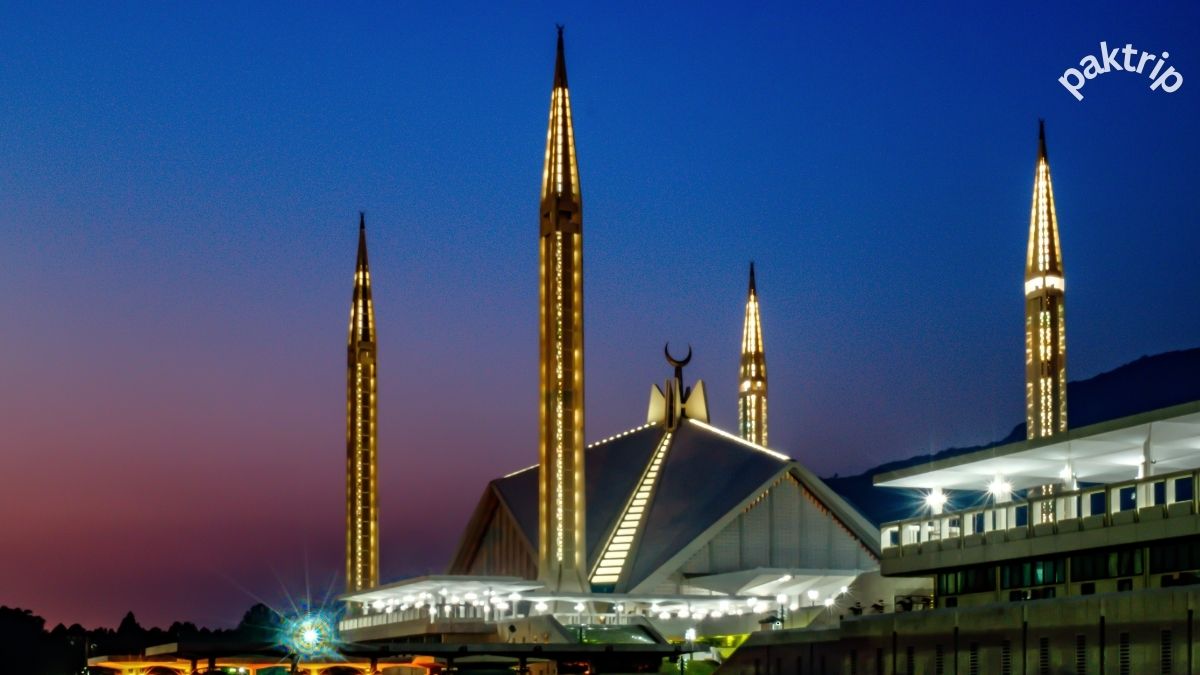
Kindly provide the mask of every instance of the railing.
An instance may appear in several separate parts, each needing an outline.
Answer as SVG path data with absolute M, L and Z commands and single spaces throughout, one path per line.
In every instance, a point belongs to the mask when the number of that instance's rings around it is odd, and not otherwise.
M 1006 539 L 1019 539 L 1049 534 L 1189 515 L 1197 512 L 1197 487 L 1200 483 L 1200 471 L 1190 470 L 1123 482 L 1105 484 L 936 515 L 931 515 L 885 524 L 881 527 L 881 545 L 890 555 L 903 554 L 908 547 L 933 542 L 976 543 L 1003 533 Z

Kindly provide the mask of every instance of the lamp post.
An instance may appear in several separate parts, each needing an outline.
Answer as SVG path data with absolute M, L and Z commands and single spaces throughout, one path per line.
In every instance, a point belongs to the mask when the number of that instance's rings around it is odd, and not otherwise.
M 681 675 L 686 673 L 687 668 L 687 664 L 685 661 L 694 649 L 694 643 L 697 634 L 695 627 L 686 629 L 684 637 L 687 644 L 687 652 L 680 660 L 680 669 Z

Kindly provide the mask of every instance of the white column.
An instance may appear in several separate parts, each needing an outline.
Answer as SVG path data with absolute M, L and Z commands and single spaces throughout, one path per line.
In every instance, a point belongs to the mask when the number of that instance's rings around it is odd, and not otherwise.
M 1153 483 L 1151 479 L 1154 473 L 1154 465 L 1152 447 L 1152 441 L 1153 423 L 1149 423 L 1147 433 L 1142 445 L 1142 459 L 1139 469 L 1139 478 L 1146 481 L 1138 485 L 1136 492 L 1137 508 L 1153 505 Z

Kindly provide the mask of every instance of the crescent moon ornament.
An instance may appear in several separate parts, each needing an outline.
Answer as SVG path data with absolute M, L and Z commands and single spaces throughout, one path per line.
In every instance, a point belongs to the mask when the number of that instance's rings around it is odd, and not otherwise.
M 669 342 L 664 344 L 664 354 L 669 364 L 676 368 L 681 368 L 687 365 L 690 361 L 692 357 L 692 349 L 689 343 L 688 350 L 686 357 L 681 361 L 672 357 L 669 351 Z

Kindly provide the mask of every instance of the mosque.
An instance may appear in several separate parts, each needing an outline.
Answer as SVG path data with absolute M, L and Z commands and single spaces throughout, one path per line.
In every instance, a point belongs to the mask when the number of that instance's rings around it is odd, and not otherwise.
M 796 460 L 769 447 L 768 383 L 756 271 L 750 267 L 739 369 L 736 434 L 711 425 L 705 383 L 686 379 L 691 349 L 681 358 L 664 348 L 670 376 L 649 388 L 646 416 L 590 445 L 584 443 L 583 208 L 562 32 L 559 28 L 539 207 L 540 331 L 538 463 L 491 480 L 484 488 L 445 573 L 381 583 L 379 565 L 375 324 L 365 227 L 361 215 L 347 349 L 346 522 L 346 590 L 336 630 L 318 617 L 298 626 L 299 642 L 282 651 L 168 645 L 135 657 L 97 657 L 91 664 L 131 672 L 151 666 L 194 672 L 200 663 L 252 673 L 291 658 L 291 670 L 420 673 L 492 668 L 494 672 L 657 672 L 664 662 L 710 652 L 724 673 L 889 672 L 1043 672 L 1071 663 L 1081 672 L 1191 672 L 1200 652 L 1192 615 L 1199 604 L 1200 526 L 1200 401 L 1077 429 L 1067 428 L 1064 272 L 1044 128 L 1040 125 L 1025 273 L 1025 397 L 1028 440 L 876 476 L 877 485 L 921 491 L 925 507 L 917 517 L 877 528 Z M 947 512 L 951 491 L 974 496 L 972 507 Z
M 894 595 L 879 576 L 879 531 L 800 463 L 768 446 L 768 387 L 757 280 L 751 263 L 741 350 L 737 434 L 711 426 L 704 381 L 688 382 L 684 372 L 693 354 L 678 358 L 663 348 L 671 373 L 662 385 L 650 385 L 646 418 L 591 445 L 584 444 L 583 229 L 582 193 L 562 32 L 558 36 L 540 199 L 538 242 L 540 254 L 540 375 L 538 463 L 491 481 L 483 491 L 445 575 L 379 585 L 376 489 L 375 333 L 364 224 L 361 220 L 348 346 L 346 601 L 350 609 L 340 627 L 349 639 L 364 641 L 435 635 L 440 639 L 468 639 L 457 630 L 476 630 L 502 619 L 514 627 L 513 640 L 554 640 L 547 624 L 614 627 L 638 625 L 658 638 L 682 638 L 689 628 L 711 634 L 745 634 L 765 619 L 802 626 L 824 615 L 826 606 L 855 597 Z

